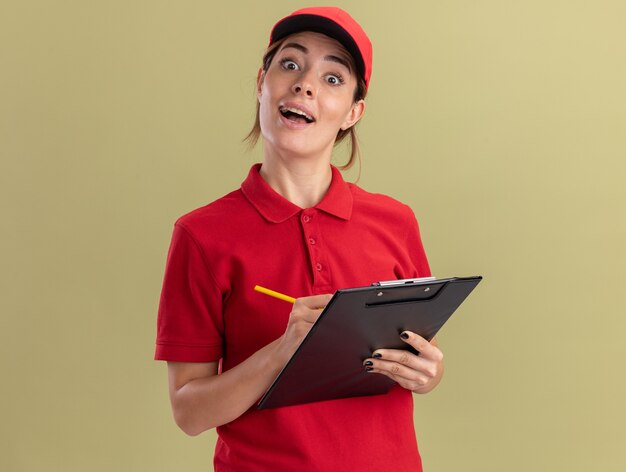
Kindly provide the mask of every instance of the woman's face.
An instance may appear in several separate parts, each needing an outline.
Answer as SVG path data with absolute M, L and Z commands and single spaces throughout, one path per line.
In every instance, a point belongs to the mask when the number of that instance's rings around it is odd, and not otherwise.
M 267 71 L 260 75 L 257 86 L 257 94 L 260 105 L 259 120 L 266 148 L 282 154 L 310 157 L 330 156 L 338 131 L 354 125 L 361 117 L 365 107 L 363 100 L 354 102 L 354 95 L 357 84 L 356 71 L 351 70 L 349 53 L 337 41 L 321 34 L 310 32 L 302 32 L 286 38 L 279 48 Z

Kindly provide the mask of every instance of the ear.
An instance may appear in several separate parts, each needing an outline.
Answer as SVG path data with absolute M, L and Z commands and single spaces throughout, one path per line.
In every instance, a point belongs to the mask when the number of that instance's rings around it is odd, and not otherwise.
M 353 104 L 344 122 L 341 127 L 342 130 L 346 130 L 353 126 L 360 120 L 364 113 L 366 105 L 363 99 L 361 99 Z
M 265 74 L 262 68 L 259 68 L 257 75 L 256 84 L 256 89 L 257 99 L 260 99 L 261 95 L 262 86 L 264 81 Z

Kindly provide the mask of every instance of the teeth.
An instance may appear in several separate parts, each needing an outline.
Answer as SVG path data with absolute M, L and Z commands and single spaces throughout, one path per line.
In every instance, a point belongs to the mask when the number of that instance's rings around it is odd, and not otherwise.
M 287 107 L 281 107 L 281 112 L 291 112 L 299 115 L 304 117 L 308 120 L 313 121 L 313 117 L 305 113 L 301 110 L 295 108 Z

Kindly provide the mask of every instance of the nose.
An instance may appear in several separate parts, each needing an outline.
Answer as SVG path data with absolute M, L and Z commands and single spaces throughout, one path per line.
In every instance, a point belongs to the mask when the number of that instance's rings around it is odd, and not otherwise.
M 314 89 L 312 80 L 310 74 L 302 74 L 297 82 L 293 84 L 292 89 L 293 93 L 297 95 L 303 94 L 307 97 L 312 98 L 314 95 Z
M 313 96 L 313 92 L 311 88 L 304 87 L 300 84 L 296 84 L 293 89 L 294 93 L 298 94 L 303 93 L 307 95 L 305 96 L 311 97 Z

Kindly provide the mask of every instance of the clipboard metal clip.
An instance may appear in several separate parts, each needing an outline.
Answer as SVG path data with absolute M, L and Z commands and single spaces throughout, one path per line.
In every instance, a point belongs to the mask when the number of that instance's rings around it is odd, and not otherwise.
M 420 278 L 404 279 L 397 280 L 393 280 L 376 282 L 372 284 L 373 286 L 388 287 L 409 285 L 413 285 L 417 284 L 424 283 L 436 280 L 436 277 L 424 277 Z

